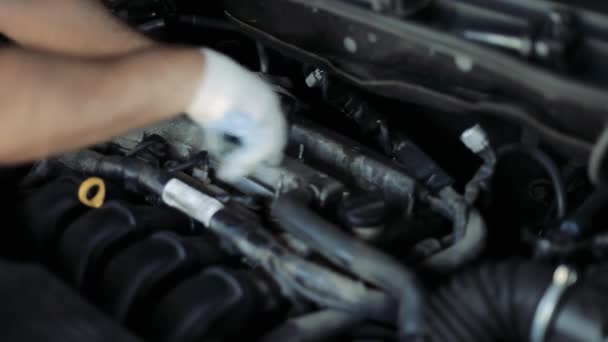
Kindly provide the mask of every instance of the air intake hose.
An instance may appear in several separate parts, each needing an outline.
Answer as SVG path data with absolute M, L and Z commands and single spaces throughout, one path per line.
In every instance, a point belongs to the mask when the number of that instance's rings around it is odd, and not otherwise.
M 458 276 L 447 285 L 438 290 L 430 299 L 430 306 L 427 312 L 428 341 L 439 342 L 500 341 L 529 341 L 533 342 L 556 341 L 602 341 L 606 338 L 604 322 L 608 316 L 608 296 L 599 288 L 585 282 L 580 282 L 564 290 L 559 296 L 554 296 L 560 270 L 555 271 L 546 265 L 516 261 L 510 261 L 497 264 L 485 265 L 478 269 Z M 545 325 L 545 333 L 539 334 L 540 325 Z

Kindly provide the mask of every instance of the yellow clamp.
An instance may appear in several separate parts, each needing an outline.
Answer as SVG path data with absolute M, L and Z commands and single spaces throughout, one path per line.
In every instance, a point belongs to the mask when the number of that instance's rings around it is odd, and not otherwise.
M 99 208 L 103 206 L 105 201 L 106 195 L 106 186 L 104 180 L 100 178 L 95 177 L 91 177 L 83 182 L 80 186 L 78 193 L 78 197 L 81 203 L 86 206 L 93 208 Z

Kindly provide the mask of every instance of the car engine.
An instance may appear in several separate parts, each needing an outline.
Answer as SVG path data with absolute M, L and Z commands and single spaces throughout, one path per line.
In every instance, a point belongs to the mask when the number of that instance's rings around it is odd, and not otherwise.
M 106 6 L 140 32 L 168 43 L 208 46 L 228 54 L 266 80 L 280 95 L 289 121 L 290 143 L 281 166 L 261 166 L 250 176 L 228 185 L 215 177 L 218 156 L 208 155 L 201 130 L 185 117 L 137 131 L 93 147 L 35 163 L 19 181 L 15 209 L 26 227 L 5 232 L 14 259 L 38 264 L 110 319 L 97 324 L 107 331 L 123 331 L 105 339 L 184 342 L 205 341 L 549 341 L 605 341 L 608 337 L 608 278 L 604 271 L 608 249 L 605 210 L 608 205 L 605 122 L 608 98 L 605 90 L 608 20 L 602 9 L 591 5 L 542 1 L 400 0 L 226 0 L 211 2 L 155 0 L 109 1 Z M 226 136 L 225 151 L 240 143 Z M 55 288 L 40 280 L 42 290 Z

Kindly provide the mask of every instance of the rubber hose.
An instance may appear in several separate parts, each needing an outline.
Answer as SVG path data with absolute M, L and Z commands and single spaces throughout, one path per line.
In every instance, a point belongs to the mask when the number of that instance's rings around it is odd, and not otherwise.
M 311 247 L 339 266 L 384 290 L 395 299 L 399 301 L 398 326 L 401 340 L 411 340 L 421 336 L 424 329 L 423 309 L 424 305 L 424 293 L 415 275 L 391 258 L 343 232 L 337 227 L 322 218 L 306 205 L 310 195 L 296 191 L 288 193 L 277 198 L 272 207 L 272 213 L 283 229 L 301 239 Z
M 353 313 L 358 313 L 370 319 L 382 322 L 393 322 L 396 315 L 394 301 L 382 292 L 368 288 L 346 276 L 307 260 L 302 259 L 286 250 L 258 228 L 256 224 L 222 210 L 215 215 L 210 224 L 211 230 L 233 242 L 252 260 L 259 262 L 261 266 L 275 276 L 279 282 L 284 281 L 289 281 L 289 287 L 310 300 L 323 306 Z
M 285 341 L 298 342 L 313 342 L 325 340 L 335 335 L 343 332 L 364 321 L 363 317 L 344 312 L 332 310 L 324 310 L 289 320 L 263 337 L 260 342 L 281 342 Z
M 458 220 L 465 220 L 466 228 L 466 232 L 463 238 L 457 241 L 451 246 L 431 256 L 423 262 L 423 266 L 435 272 L 444 273 L 452 272 L 462 267 L 467 263 L 472 261 L 482 253 L 486 245 L 487 231 L 485 222 L 479 212 L 475 208 L 463 213 L 463 217 Z
M 166 183 L 169 179 L 169 175 L 158 169 L 150 165 L 136 160 L 132 158 L 116 156 L 106 156 L 90 150 L 83 150 L 77 152 L 65 154 L 60 157 L 59 161 L 71 169 L 85 174 L 100 175 L 110 180 L 124 183 L 127 188 L 135 186 L 155 194 L 161 194 Z
M 598 187 L 585 201 L 578 209 L 561 223 L 560 230 L 570 236 L 577 238 L 590 236 L 602 227 L 593 226 L 593 217 L 608 205 L 608 189 L 604 187 Z
M 457 342 L 509 340 L 516 341 L 524 341 L 528 339 L 536 308 L 546 288 L 550 282 L 552 274 L 550 269 L 528 264 L 511 262 L 503 264 L 486 266 L 478 270 L 459 276 L 448 285 L 435 293 L 430 300 L 430 305 L 428 317 L 430 341 L 437 342 Z
M 526 261 L 512 260 L 511 261 L 487 264 L 453 277 L 449 283 L 432 292 L 426 312 L 428 330 L 424 340 L 428 342 L 516 341 L 532 341 L 532 330 L 541 302 L 550 293 L 555 267 Z M 558 300 L 553 311 L 548 318 L 547 332 L 542 342 L 573 342 L 606 341 L 606 325 L 608 314 L 608 297 L 605 290 L 605 265 L 595 270 L 595 275 L 588 273 L 586 277 L 569 288 Z M 388 331 L 374 329 L 363 333 L 370 340 L 394 341 L 396 337 Z
M 379 291 L 368 289 L 360 283 L 310 262 L 299 258 L 285 250 L 270 236 L 255 224 L 230 213 L 225 210 L 221 210 L 213 216 L 209 227 L 212 232 L 231 241 L 236 245 L 246 245 L 244 253 L 258 262 L 262 262 L 270 273 L 274 273 L 269 268 L 276 270 L 276 262 L 285 268 L 294 285 L 298 282 L 296 278 L 301 282 L 308 282 L 307 286 L 298 285 L 302 293 L 311 299 L 329 307 L 337 307 L 343 310 L 353 312 L 360 312 L 368 318 L 385 322 L 394 316 L 394 305 L 388 296 Z M 144 163 L 124 157 L 108 157 L 90 150 L 86 150 L 62 156 L 59 161 L 71 169 L 82 173 L 101 176 L 114 181 L 123 182 L 127 186 L 135 186 L 157 195 L 162 194 L 165 186 L 170 177 L 167 173 Z M 320 292 L 330 295 L 330 299 L 316 295 L 306 287 L 311 284 Z M 303 279 L 298 279 L 303 274 L 308 275 Z M 344 300 L 333 300 L 337 297 Z M 189 211 L 187 215 L 194 216 Z

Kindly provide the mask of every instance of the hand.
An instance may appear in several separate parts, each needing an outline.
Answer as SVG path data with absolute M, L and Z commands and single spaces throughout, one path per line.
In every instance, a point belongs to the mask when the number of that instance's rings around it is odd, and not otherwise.
M 259 77 L 225 56 L 212 50 L 202 50 L 205 57 L 205 71 L 202 83 L 188 112 L 192 118 L 204 128 L 208 151 L 213 155 L 220 158 L 221 165 L 217 176 L 226 181 L 233 181 L 250 173 L 259 164 L 264 162 L 277 163 L 281 160 L 283 151 L 287 143 L 287 125 L 278 97 L 267 83 Z M 220 154 L 228 136 L 238 139 L 240 146 L 221 159 Z

